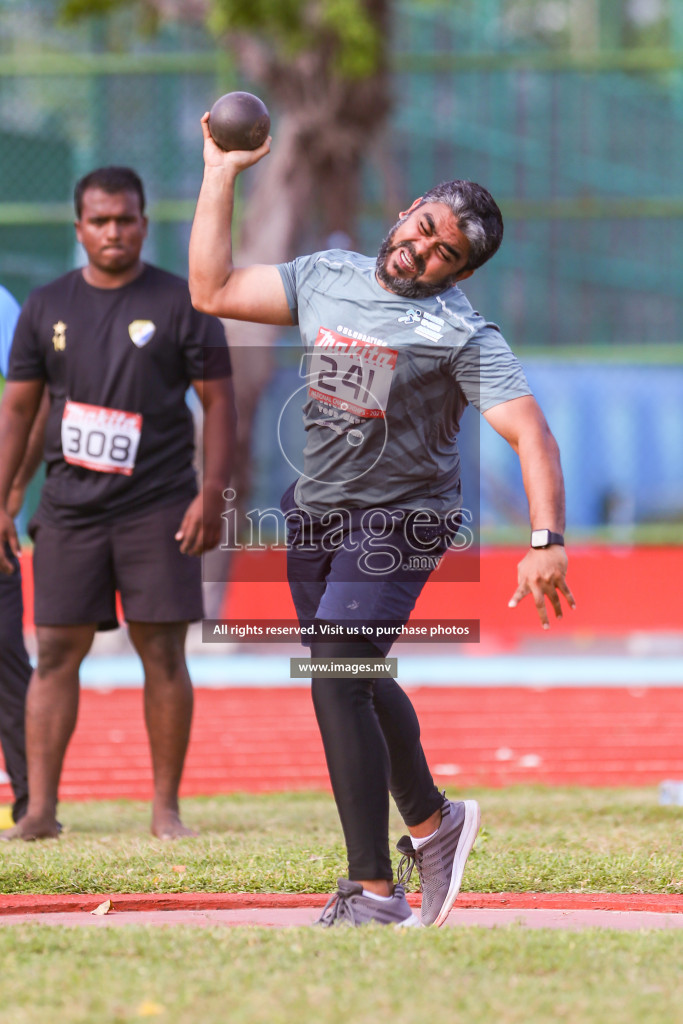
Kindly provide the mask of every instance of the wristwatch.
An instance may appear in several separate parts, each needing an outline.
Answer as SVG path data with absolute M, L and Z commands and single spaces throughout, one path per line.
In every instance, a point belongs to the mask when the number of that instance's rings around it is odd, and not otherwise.
M 564 546 L 564 538 L 562 534 L 553 532 L 546 529 L 537 529 L 531 531 L 531 547 L 538 549 L 546 548 L 552 545 L 559 545 Z

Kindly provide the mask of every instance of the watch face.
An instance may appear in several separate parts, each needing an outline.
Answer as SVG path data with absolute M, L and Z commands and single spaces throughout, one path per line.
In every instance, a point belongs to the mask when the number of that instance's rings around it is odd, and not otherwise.
M 545 530 L 533 530 L 531 536 L 531 547 L 544 547 L 548 546 L 550 538 L 549 535 L 551 531 Z

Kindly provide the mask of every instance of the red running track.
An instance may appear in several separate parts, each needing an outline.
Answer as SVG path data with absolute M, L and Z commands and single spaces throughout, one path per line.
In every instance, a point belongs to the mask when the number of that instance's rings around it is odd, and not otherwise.
M 0 916 L 87 913 L 91 913 L 107 899 L 111 900 L 113 912 L 138 913 L 188 911 L 317 908 L 323 907 L 329 898 L 329 893 L 185 893 L 112 893 L 109 897 L 105 894 L 0 894 Z M 683 914 L 683 894 L 562 893 L 509 892 L 495 893 L 474 893 L 460 892 L 454 910 L 470 908 L 502 910 L 569 910 Z M 406 895 L 411 906 L 421 906 L 421 893 L 411 892 Z
M 668 777 L 683 779 L 683 687 L 624 689 L 597 687 L 538 690 L 523 687 L 417 688 L 410 692 L 421 722 L 424 746 L 437 781 L 461 786 L 536 783 L 555 785 L 653 785 Z M 327 772 L 307 688 L 198 689 L 193 730 L 182 788 L 184 796 L 246 791 L 255 792 L 328 788 Z M 62 801 L 122 797 L 148 800 L 152 791 L 151 768 L 143 717 L 141 690 L 120 689 L 106 692 L 83 690 L 78 725 L 67 754 L 60 793 Z M 0 802 L 10 801 L 10 786 L 0 784 Z

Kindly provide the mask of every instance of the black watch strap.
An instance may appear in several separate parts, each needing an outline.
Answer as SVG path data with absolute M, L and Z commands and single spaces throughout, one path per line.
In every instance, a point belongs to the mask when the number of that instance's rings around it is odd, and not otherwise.
M 560 545 L 564 546 L 564 535 L 545 529 L 537 529 L 531 531 L 531 548 L 546 548 L 552 545 Z

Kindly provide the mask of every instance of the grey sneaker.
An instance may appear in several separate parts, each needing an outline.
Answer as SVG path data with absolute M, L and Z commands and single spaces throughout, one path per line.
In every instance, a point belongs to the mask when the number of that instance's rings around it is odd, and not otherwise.
M 423 895 L 421 914 L 421 923 L 426 926 L 432 925 L 441 926 L 445 921 L 459 893 L 465 865 L 478 833 L 480 824 L 480 809 L 477 801 L 452 802 L 445 799 L 442 809 L 442 821 L 437 832 L 431 840 L 417 850 L 413 848 L 410 836 L 403 836 L 396 847 L 403 855 L 398 871 L 399 883 L 407 883 L 416 863 Z
M 362 885 L 345 878 L 339 878 L 337 891 L 328 901 L 321 916 L 315 923 L 324 927 L 330 927 L 347 924 L 353 926 L 368 924 L 374 921 L 379 924 L 400 927 L 420 926 L 420 922 L 407 903 L 403 886 L 396 885 L 391 899 L 379 901 L 364 895 Z

